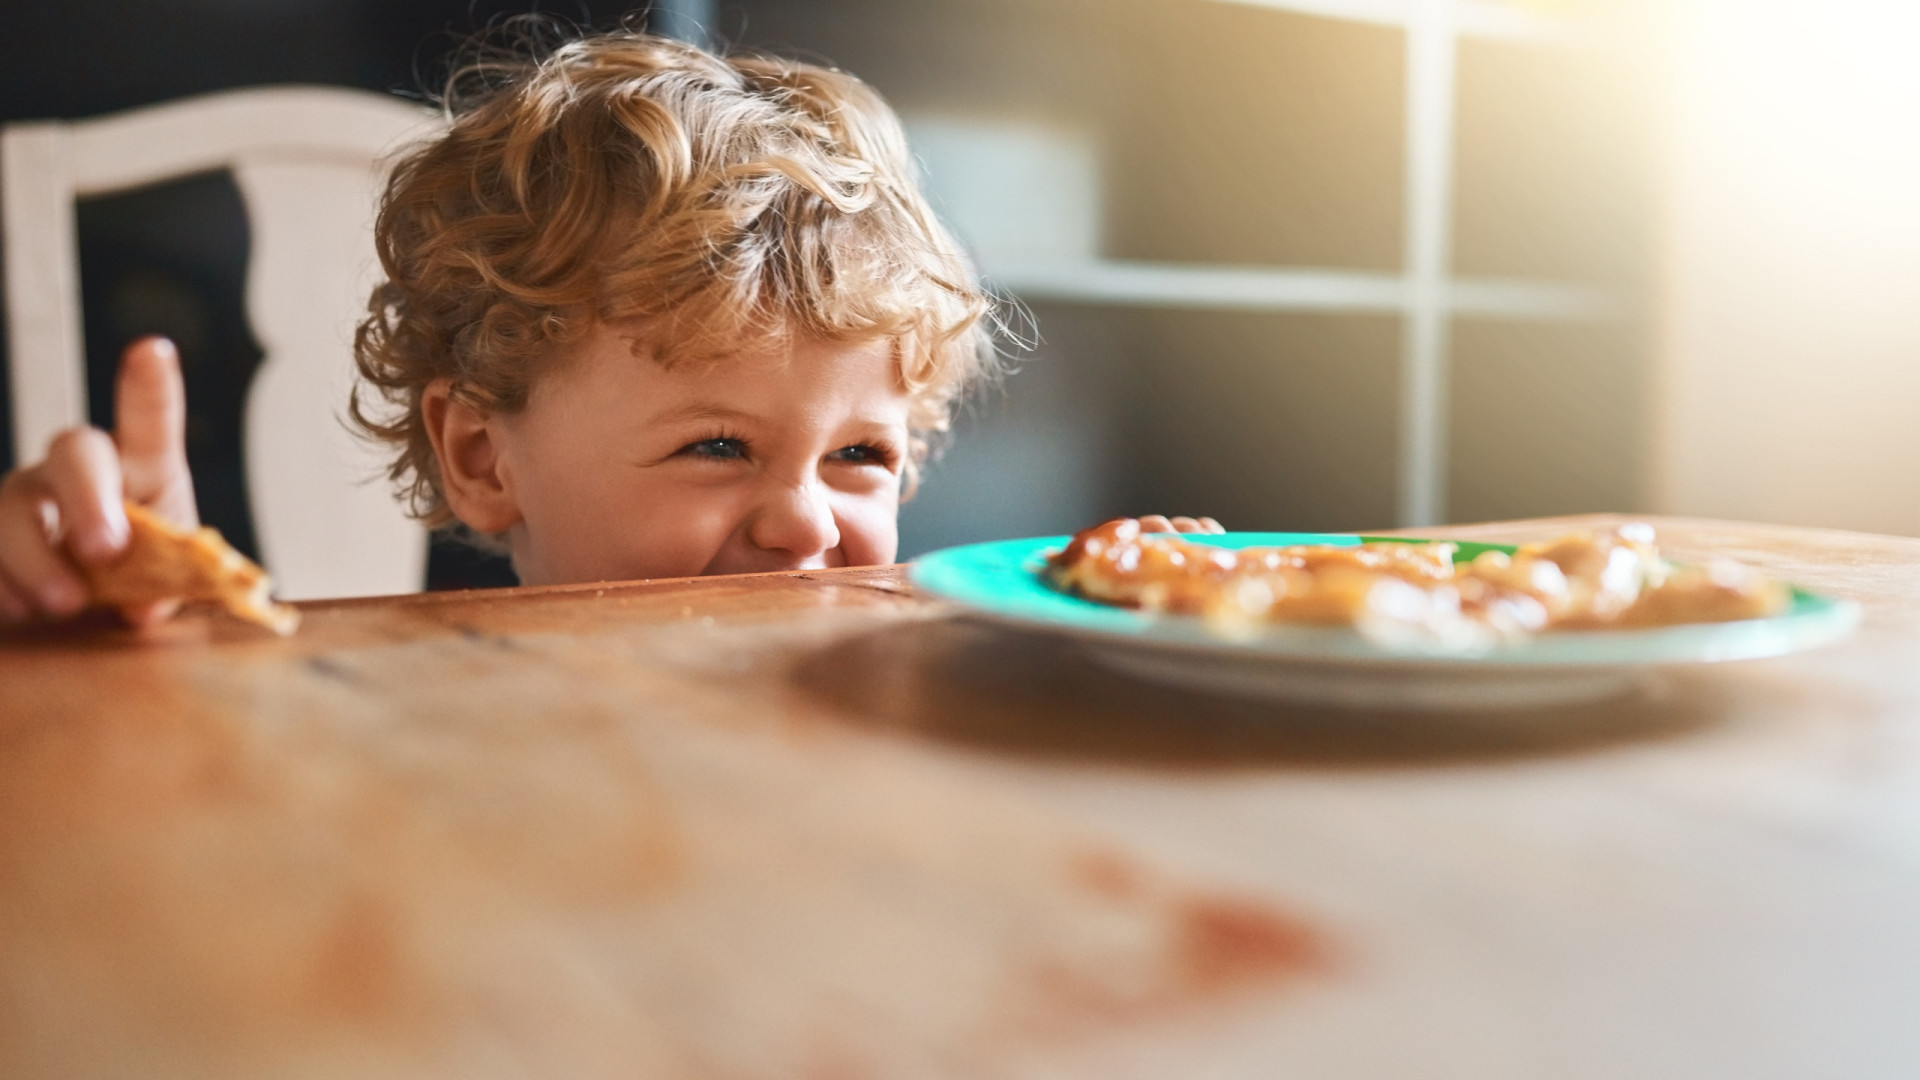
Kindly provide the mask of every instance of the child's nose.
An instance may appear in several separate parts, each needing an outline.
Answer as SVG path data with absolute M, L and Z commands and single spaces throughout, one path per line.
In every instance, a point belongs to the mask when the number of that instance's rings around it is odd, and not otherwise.
M 821 484 L 804 482 L 780 487 L 772 492 L 763 504 L 753 523 L 748 537 L 761 549 L 787 552 L 799 558 L 809 558 L 839 546 L 840 538 L 826 490 Z

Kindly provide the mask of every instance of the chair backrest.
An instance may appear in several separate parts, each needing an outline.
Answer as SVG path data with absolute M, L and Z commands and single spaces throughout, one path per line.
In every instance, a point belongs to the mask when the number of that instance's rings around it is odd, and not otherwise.
M 81 121 L 19 123 L 0 128 L 0 211 L 17 461 L 37 460 L 57 430 L 87 421 L 74 201 L 217 169 L 230 169 L 247 209 L 253 244 L 245 288 L 248 319 L 265 356 L 247 396 L 243 436 L 249 500 L 263 560 L 284 597 L 301 599 L 416 591 L 424 584 L 428 536 L 394 501 L 377 452 L 352 434 L 343 420 L 352 379 L 351 334 L 377 275 L 371 227 L 387 158 L 393 151 L 434 131 L 439 120 L 425 108 L 363 91 L 312 87 L 279 87 L 223 92 Z

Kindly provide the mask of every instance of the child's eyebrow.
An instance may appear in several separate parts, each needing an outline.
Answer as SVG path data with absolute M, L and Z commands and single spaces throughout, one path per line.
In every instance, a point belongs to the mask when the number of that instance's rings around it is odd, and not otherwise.
M 646 418 L 645 423 L 649 426 L 704 422 L 730 422 L 747 428 L 765 423 L 766 418 L 761 414 L 717 403 L 696 402 L 669 409 L 659 414 Z M 840 426 L 849 425 L 874 432 L 891 431 L 897 424 L 885 417 L 862 414 L 856 414 L 842 418 Z
M 668 410 L 652 418 L 653 423 L 666 423 L 709 420 L 729 420 L 745 422 L 760 419 L 757 415 L 727 406 L 707 403 L 693 403 Z

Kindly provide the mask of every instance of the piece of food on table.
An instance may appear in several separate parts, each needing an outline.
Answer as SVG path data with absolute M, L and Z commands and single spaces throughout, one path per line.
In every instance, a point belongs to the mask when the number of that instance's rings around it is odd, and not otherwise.
M 1459 546 L 1451 543 L 1370 542 L 1355 546 L 1305 545 L 1227 549 L 1172 536 L 1143 533 L 1137 520 L 1117 519 L 1084 531 L 1049 559 L 1045 574 L 1053 586 L 1088 599 L 1151 612 L 1201 616 L 1224 635 L 1243 636 L 1270 622 L 1352 626 L 1378 641 L 1423 641 L 1468 648 L 1556 629 L 1632 628 L 1767 617 L 1787 608 L 1790 589 L 1728 559 L 1679 568 L 1660 557 L 1651 527 L 1635 523 L 1519 547 L 1511 555 L 1492 550 L 1464 563 L 1454 561 Z
M 292 633 L 300 621 L 297 609 L 273 601 L 270 594 L 271 583 L 265 571 L 229 546 L 217 531 L 205 526 L 192 531 L 180 528 L 145 509 L 130 503 L 124 506 L 130 527 L 127 548 L 116 560 L 102 566 L 82 567 L 94 605 L 124 607 L 170 600 L 214 603 L 237 617 L 285 635 Z

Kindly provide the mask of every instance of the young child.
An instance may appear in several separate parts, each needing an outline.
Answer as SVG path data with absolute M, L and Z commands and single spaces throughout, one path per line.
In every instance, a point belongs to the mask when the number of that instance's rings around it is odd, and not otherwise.
M 354 344 L 361 380 L 350 409 L 366 433 L 393 448 L 392 479 L 426 526 L 458 526 L 505 548 L 526 585 L 890 563 L 895 557 L 897 507 L 958 398 L 993 370 L 987 299 L 970 264 L 919 193 L 899 121 L 874 91 L 841 71 L 761 56 L 720 57 L 672 40 L 626 31 L 574 40 L 541 59 L 488 58 L 451 81 L 446 132 L 396 164 L 375 232 L 384 278 Z M 183 393 L 172 346 L 152 338 L 128 349 L 118 383 L 116 435 L 78 428 L 56 438 L 45 461 L 10 474 L 0 489 L 0 620 L 70 616 L 89 603 L 76 565 L 110 561 L 127 543 L 123 496 L 183 525 L 197 520 L 182 445 Z M 125 613 L 136 622 L 165 616 L 165 606 Z

